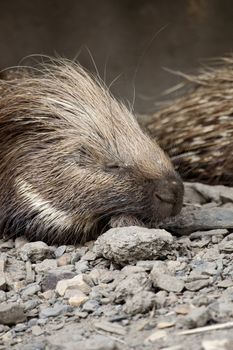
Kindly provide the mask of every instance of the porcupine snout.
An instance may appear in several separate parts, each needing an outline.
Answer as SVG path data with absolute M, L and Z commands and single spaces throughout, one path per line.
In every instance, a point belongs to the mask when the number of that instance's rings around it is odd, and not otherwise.
M 153 193 L 152 198 L 152 207 L 153 215 L 156 219 L 156 221 L 164 219 L 166 217 L 174 216 L 178 214 L 182 208 L 184 191 L 184 187 L 181 178 L 176 172 L 174 175 L 169 175 L 158 180 L 154 182 L 151 188 L 151 192 Z

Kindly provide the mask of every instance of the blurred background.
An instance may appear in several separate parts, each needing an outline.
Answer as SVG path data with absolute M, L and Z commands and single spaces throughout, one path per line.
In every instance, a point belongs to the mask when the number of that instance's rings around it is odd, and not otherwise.
M 18 64 L 23 57 L 33 54 L 43 54 L 64 56 L 73 59 L 76 55 L 81 63 L 91 71 L 95 71 L 92 56 L 100 74 L 109 86 L 112 81 L 111 89 L 114 94 L 124 100 L 133 101 L 135 88 L 135 112 L 151 113 L 156 107 L 156 102 L 162 99 L 161 95 L 163 91 L 179 81 L 178 77 L 167 72 L 163 67 L 188 72 L 194 72 L 197 67 L 205 63 L 206 58 L 220 56 L 233 51 L 233 0 L 96 0 L 10 0 L 6 1 L 0 0 L 1 9 L 0 14 L 0 69 Z

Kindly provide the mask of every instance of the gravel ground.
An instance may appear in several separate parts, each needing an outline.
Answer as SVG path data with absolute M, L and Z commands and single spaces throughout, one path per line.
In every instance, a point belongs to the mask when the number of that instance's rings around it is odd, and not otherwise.
M 233 350 L 233 189 L 222 186 L 209 186 L 197 183 L 193 184 L 186 183 L 185 188 L 185 204 L 181 214 L 177 218 L 169 220 L 158 229 L 149 229 L 137 227 L 115 228 L 108 231 L 93 242 L 89 242 L 83 246 L 49 246 L 42 242 L 29 242 L 23 237 L 19 237 L 14 241 L 0 241 L 0 349 L 44 350 L 42 349 L 63 350 L 81 349 L 86 350 L 154 349 L 173 350 Z

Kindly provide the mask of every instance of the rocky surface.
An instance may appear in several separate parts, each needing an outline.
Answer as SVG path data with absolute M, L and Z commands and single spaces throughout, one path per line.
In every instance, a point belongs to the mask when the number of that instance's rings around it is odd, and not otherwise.
M 137 227 L 113 228 L 101 236 L 94 242 L 76 246 L 49 246 L 42 242 L 29 242 L 23 237 L 19 237 L 14 240 L 0 241 L 0 349 L 51 350 L 68 350 L 77 349 L 90 350 L 151 349 L 176 350 L 213 350 L 218 349 L 229 350 L 233 348 L 233 189 L 222 186 L 213 187 L 197 184 L 186 184 L 185 203 L 182 213 L 178 217 L 160 225 L 156 230 Z

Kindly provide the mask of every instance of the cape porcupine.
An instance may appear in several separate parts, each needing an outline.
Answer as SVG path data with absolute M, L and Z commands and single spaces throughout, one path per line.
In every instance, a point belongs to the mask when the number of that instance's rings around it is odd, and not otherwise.
M 152 220 L 157 220 L 177 214 L 181 210 L 183 195 L 183 185 L 179 176 L 175 171 L 169 159 L 156 143 L 149 138 L 141 129 L 130 111 L 121 103 L 115 100 L 99 80 L 90 76 L 86 71 L 77 64 L 64 60 L 57 60 L 42 66 L 39 70 L 33 69 L 24 74 L 17 74 L 9 80 L 1 80 L 0 115 L 0 231 L 4 236 L 24 234 L 31 240 L 44 240 L 50 243 L 60 242 L 82 242 L 95 237 L 102 232 L 108 223 L 112 225 L 130 225 L 136 223 L 148 224 Z
M 154 114 L 150 116 L 140 118 L 139 122 L 157 141 L 162 148 L 168 153 L 183 179 L 205 182 L 209 184 L 216 184 L 233 185 L 233 164 L 232 160 L 233 146 L 233 56 L 229 56 L 216 61 L 214 65 L 202 70 L 198 75 L 187 75 L 177 72 L 186 80 L 172 90 L 190 88 L 183 96 L 169 102 L 166 102 L 164 107 Z

